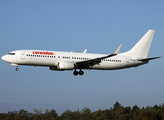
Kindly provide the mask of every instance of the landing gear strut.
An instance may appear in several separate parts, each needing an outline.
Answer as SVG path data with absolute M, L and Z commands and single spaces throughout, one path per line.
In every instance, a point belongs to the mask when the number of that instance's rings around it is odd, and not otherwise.
M 79 73 L 78 71 L 76 71 L 76 68 L 75 71 L 72 73 L 76 76 L 79 74 L 79 75 L 83 75 L 84 73 L 85 72 L 80 69 Z

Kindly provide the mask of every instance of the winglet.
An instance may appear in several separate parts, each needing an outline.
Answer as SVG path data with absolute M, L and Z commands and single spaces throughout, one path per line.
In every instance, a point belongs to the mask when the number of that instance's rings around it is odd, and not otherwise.
M 121 43 L 118 48 L 115 50 L 113 54 L 116 55 L 118 54 L 122 45 Z
M 87 49 L 86 49 L 82 52 L 85 53 L 86 53 Z

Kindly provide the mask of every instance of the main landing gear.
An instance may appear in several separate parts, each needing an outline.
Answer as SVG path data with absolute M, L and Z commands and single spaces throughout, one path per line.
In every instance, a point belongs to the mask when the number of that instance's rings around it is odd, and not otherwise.
M 85 72 L 80 69 L 79 73 L 78 70 L 77 72 L 75 68 L 75 71 L 73 73 L 75 76 L 79 74 L 79 75 L 83 75 L 84 73 Z

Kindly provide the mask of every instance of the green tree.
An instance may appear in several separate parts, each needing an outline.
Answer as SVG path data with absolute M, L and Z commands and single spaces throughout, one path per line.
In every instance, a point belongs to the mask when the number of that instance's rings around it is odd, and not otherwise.
M 65 111 L 64 111 L 60 117 L 61 120 L 65 120 L 66 118 L 70 118 L 71 111 L 68 109 Z
M 85 109 L 82 109 L 81 117 L 85 120 L 92 120 L 91 110 L 87 107 L 83 108 Z
M 58 115 L 55 110 L 51 110 L 49 113 L 49 116 L 51 119 L 58 118 Z
M 95 119 L 101 115 L 103 113 L 101 112 L 103 111 L 99 110 L 92 113 L 93 120 L 94 119 Z
M 88 107 L 84 107 L 86 108 L 82 109 L 82 114 L 90 114 L 91 112 L 91 111 Z
M 50 110 L 46 109 L 44 115 L 45 119 L 48 119 L 49 117 L 49 111 Z
M 22 117 L 27 117 L 29 113 L 27 112 L 29 111 L 24 111 L 26 110 L 22 109 L 19 111 L 19 115 Z
M 116 102 L 113 106 L 114 111 L 115 110 L 119 108 L 120 106 L 121 108 L 121 104 L 117 101 Z
M 40 109 L 33 108 L 34 115 L 35 114 L 39 115 L 42 114 L 42 110 Z

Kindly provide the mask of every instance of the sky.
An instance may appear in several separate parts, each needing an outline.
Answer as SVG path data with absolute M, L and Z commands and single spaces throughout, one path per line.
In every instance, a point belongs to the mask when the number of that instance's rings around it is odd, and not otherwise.
M 136 0 L 132 1 L 128 0 L 116 0 L 118 1 L 110 0 L 68 0 L 47 0 L 49 1 L 41 0 L 17 0 L 13 1 L 7 0 L 0 0 L 0 57 L 11 51 L 17 50 L 28 49 L 82 52 L 87 48 L 87 53 L 96 53 L 105 54 L 112 53 L 117 48 L 119 44 L 123 44 L 120 52 L 125 52 L 131 49 L 149 29 L 155 30 L 155 33 L 148 57 L 164 56 L 164 12 L 164 1 L 160 0 L 156 1 L 152 0 L 144 0 L 140 1 Z M 164 64 L 163 57 L 149 62 L 148 64 L 135 68 L 111 71 L 91 70 L 84 70 L 84 76 L 74 76 L 72 71 L 66 71 L 62 72 L 58 71 L 52 71 L 47 67 L 19 66 L 19 72 L 15 71 L 15 67 L 0 59 L 0 113 L 5 113 L 10 111 L 23 109 L 33 113 L 33 108 L 41 109 L 44 114 L 45 109 L 55 109 L 59 115 L 68 109 L 72 111 L 81 110 L 85 107 L 91 108 L 91 112 L 101 109 L 101 110 L 110 109 L 115 104 L 116 100 L 124 106 L 132 106 L 136 105 L 141 108 L 143 107 L 158 105 L 164 103 Z

